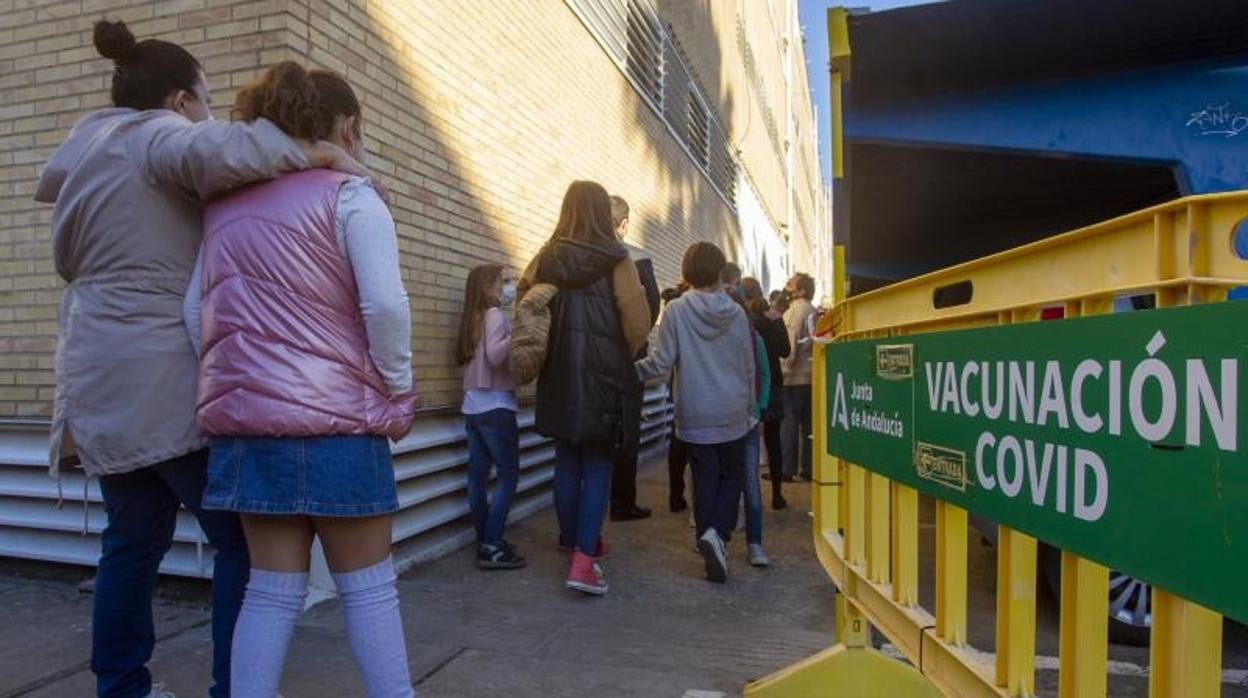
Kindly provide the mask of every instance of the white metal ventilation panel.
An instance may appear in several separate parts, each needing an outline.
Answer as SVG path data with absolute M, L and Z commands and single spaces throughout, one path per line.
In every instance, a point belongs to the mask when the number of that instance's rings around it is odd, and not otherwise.
M 96 566 L 100 549 L 100 534 L 107 520 L 96 480 L 87 482 L 80 472 L 69 473 L 62 479 L 63 504 L 58 507 L 57 482 L 47 475 L 48 425 L 44 423 L 0 425 L 0 556 L 91 566 Z M 462 418 L 455 416 L 418 418 L 411 433 L 393 448 L 400 509 L 393 524 L 397 563 L 402 567 L 444 555 L 474 540 L 466 496 L 467 451 Z M 513 521 L 549 506 L 554 459 L 554 444 L 533 430 L 533 411 L 531 405 L 520 412 L 520 479 L 512 510 Z M 192 515 L 182 509 L 176 527 L 173 547 L 161 566 L 162 573 L 178 576 L 208 578 L 212 572 L 212 552 Z M 643 414 L 643 453 L 665 446 L 672 416 L 666 385 L 647 389 Z

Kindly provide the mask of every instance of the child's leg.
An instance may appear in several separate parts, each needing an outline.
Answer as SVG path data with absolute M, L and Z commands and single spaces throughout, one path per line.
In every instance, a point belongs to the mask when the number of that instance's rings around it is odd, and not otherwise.
M 768 455 L 773 503 L 782 498 L 783 459 L 781 449 L 781 422 L 777 420 L 764 422 L 764 438 Z
M 667 460 L 669 477 L 669 503 L 673 509 L 684 499 L 685 484 L 684 479 L 685 472 L 688 466 L 688 458 L 687 445 L 677 438 L 673 422 L 669 444 L 669 448 Z
M 580 505 L 581 483 L 581 448 L 564 442 L 555 442 L 556 461 L 553 488 L 555 505 L 560 532 L 560 544 L 569 547 L 575 547 L 577 538 L 577 525 Z
M 611 448 L 585 446 L 581 448 L 582 487 L 578 513 L 576 543 L 581 552 L 592 556 L 596 554 L 610 495 L 614 459 Z
M 692 476 L 693 496 L 693 507 L 696 536 L 701 537 L 706 530 L 714 526 L 719 477 L 719 453 L 714 445 L 696 444 L 688 444 L 688 457 Z
M 762 501 L 760 475 L 760 463 L 761 449 L 759 429 L 755 428 L 747 434 L 744 447 L 744 483 L 746 530 L 747 543 L 762 543 Z
M 390 554 L 392 516 L 382 516 L 356 518 L 317 518 L 316 524 L 336 586 L 342 598 L 348 639 L 353 656 L 363 675 L 369 698 L 397 698 L 413 696 L 404 635 L 399 607 L 394 566 Z
M 231 694 L 237 698 L 272 698 L 278 691 L 285 657 L 298 615 L 303 609 L 307 593 L 309 554 L 313 533 L 311 523 L 306 517 L 249 515 L 244 514 L 241 518 L 250 553 L 252 566 L 242 608 L 235 627 L 231 659 Z
M 744 477 L 746 446 L 746 436 L 734 441 L 711 446 L 717 452 L 718 468 L 718 478 L 714 485 L 716 489 L 713 498 L 713 520 L 711 525 L 715 527 L 722 539 L 727 541 L 736 527 L 739 503 L 742 495 L 742 482 Z
M 484 543 L 495 545 L 503 543 L 505 527 L 517 486 L 519 467 L 518 459 L 519 445 L 519 436 L 516 413 L 506 409 L 498 409 L 482 415 L 481 430 L 484 442 L 497 471 L 497 481 L 494 495 L 484 527 Z
M 476 541 L 479 545 L 486 542 L 486 528 L 489 512 L 487 496 L 491 457 L 486 441 L 481 415 L 465 415 L 465 422 L 468 451 L 467 495 L 471 516 L 476 534 Z

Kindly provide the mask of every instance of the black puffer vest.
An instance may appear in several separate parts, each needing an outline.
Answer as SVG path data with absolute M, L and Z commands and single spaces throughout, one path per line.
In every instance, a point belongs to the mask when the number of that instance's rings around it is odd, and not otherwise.
M 537 387 L 536 428 L 544 436 L 571 443 L 618 447 L 635 439 L 640 425 L 641 389 L 622 329 L 612 282 L 614 266 L 629 255 L 622 243 L 592 244 L 562 239 L 546 246 L 539 254 L 534 280 L 553 284 L 560 288 L 551 305 L 551 322 L 546 359 Z

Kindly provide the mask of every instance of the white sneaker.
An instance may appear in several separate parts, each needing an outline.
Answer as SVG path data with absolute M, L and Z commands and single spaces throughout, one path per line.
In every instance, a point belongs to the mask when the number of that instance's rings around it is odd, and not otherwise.
M 750 565 L 758 567 L 765 567 L 770 565 L 770 561 L 761 544 L 757 543 L 753 543 L 747 545 L 748 551 L 748 558 Z
M 715 529 L 709 528 L 698 541 L 699 550 L 702 554 L 705 562 L 707 578 L 712 582 L 723 583 L 727 581 L 728 565 L 724 543 Z
M 164 685 L 159 683 L 153 683 L 151 691 L 146 698 L 176 698 L 175 694 L 164 689 Z

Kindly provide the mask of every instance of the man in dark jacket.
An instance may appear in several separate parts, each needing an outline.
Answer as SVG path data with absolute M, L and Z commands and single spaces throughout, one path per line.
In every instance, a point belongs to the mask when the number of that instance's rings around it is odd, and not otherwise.
M 612 521 L 627 521 L 647 518 L 652 514 L 649 509 L 638 506 L 636 499 L 636 481 L 640 443 L 640 429 L 637 437 L 623 444 L 615 460 L 612 484 L 610 517 Z M 630 256 L 636 267 L 650 311 L 651 326 L 657 320 L 660 308 L 660 298 L 652 261 L 644 250 L 625 243 Z M 617 237 L 623 242 L 627 235 L 629 223 L 629 204 L 620 196 L 611 196 L 612 215 Z M 641 395 L 636 395 L 635 404 L 642 404 Z M 645 356 L 644 347 L 639 356 Z
M 745 294 L 747 309 L 755 329 L 763 339 L 771 374 L 776 377 L 772 382 L 768 405 L 763 415 L 764 427 L 764 440 L 768 457 L 770 474 L 763 477 L 770 479 L 772 484 L 772 508 L 778 510 L 786 507 L 787 503 L 782 494 L 782 483 L 783 479 L 781 430 L 783 414 L 782 360 L 789 357 L 791 348 L 782 312 L 771 307 L 763 294 L 760 282 L 756 278 L 748 277 L 741 280 L 741 287 Z

